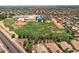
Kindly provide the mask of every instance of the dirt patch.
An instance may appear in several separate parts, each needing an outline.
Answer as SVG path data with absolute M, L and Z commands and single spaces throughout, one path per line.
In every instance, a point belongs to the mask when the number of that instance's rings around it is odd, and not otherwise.
M 13 25 L 12 23 L 12 25 L 15 29 L 20 28 L 27 24 L 27 22 L 25 21 L 16 21 L 16 23 L 15 21 Z

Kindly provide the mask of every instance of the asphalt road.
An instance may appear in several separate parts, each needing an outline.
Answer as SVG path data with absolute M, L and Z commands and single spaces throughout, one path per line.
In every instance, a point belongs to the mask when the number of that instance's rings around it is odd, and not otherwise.
M 11 40 L 10 42 L 10 39 L 5 36 L 7 35 L 4 35 L 0 30 L 0 39 L 3 43 L 9 52 L 10 53 L 23 53 L 23 51 L 18 47 L 16 46 L 18 45 L 14 44 Z

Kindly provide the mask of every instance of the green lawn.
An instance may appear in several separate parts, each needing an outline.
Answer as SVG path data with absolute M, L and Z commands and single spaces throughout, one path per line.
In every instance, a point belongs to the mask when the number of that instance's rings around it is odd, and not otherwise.
M 14 19 L 12 18 L 8 18 L 4 20 L 4 24 L 7 28 L 8 26 L 10 30 L 13 30 L 12 24 L 14 23 Z
M 48 39 L 49 40 L 50 39 L 56 41 L 65 41 L 63 40 L 67 41 L 71 39 L 72 37 L 72 33 L 69 29 L 68 31 L 68 28 L 60 28 L 62 29 L 56 28 L 56 27 L 54 23 L 52 22 L 49 23 L 43 22 L 44 23 L 40 22 L 30 21 L 30 22 L 21 28 L 17 29 L 15 29 L 12 27 L 12 23 L 13 24 L 15 20 L 12 18 L 6 18 L 8 19 L 4 20 L 4 24 L 5 26 L 11 28 L 9 29 L 15 31 L 17 35 L 18 33 L 20 39 L 21 38 L 26 38 L 31 39 L 36 41 Z M 51 32 L 51 30 L 56 30 L 56 32 L 54 33 Z M 64 32 L 62 32 L 60 31 L 64 30 Z M 13 30 L 13 29 L 14 29 L 15 30 Z M 60 32 L 61 32 L 61 33 L 60 34 Z
M 53 23 L 42 23 L 38 22 L 40 23 L 36 22 L 30 22 L 22 28 L 16 29 L 15 32 L 22 38 L 27 38 L 32 39 L 37 41 L 40 40 L 51 39 L 55 41 L 65 41 L 63 40 L 67 41 L 71 39 L 69 38 L 73 38 L 72 37 L 71 33 L 67 32 L 68 31 L 64 28 L 60 29 L 56 28 L 55 24 Z M 51 31 L 52 29 L 58 31 L 55 33 L 51 33 Z M 62 33 L 59 33 L 59 30 L 61 32 L 63 30 L 65 31 Z

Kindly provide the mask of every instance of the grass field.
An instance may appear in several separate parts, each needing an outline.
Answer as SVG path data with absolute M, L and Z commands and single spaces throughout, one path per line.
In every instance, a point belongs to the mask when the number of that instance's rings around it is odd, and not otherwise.
M 7 28 L 8 26 L 10 30 L 13 30 L 12 24 L 14 23 L 14 19 L 12 18 L 6 18 L 8 19 L 4 20 L 4 24 Z
M 39 22 L 31 21 L 27 23 L 29 24 L 27 24 L 21 28 L 15 29 L 12 27 L 12 23 L 13 24 L 15 20 L 14 20 L 10 18 L 8 18 L 8 19 L 4 21 L 5 26 L 9 27 L 11 31 L 12 29 L 13 31 L 13 28 L 17 35 L 18 33 L 19 37 L 20 38 L 26 38 L 31 39 L 36 41 L 48 39 L 56 41 L 67 41 L 71 39 L 72 37 L 72 33 L 67 30 L 68 29 L 62 28 L 57 28 L 55 24 L 52 22 L 47 23 L 45 22 Z M 51 30 L 56 30 L 56 32 L 53 32 L 52 34 Z M 65 32 L 62 32 L 63 31 Z
M 37 41 L 41 39 L 41 40 L 50 39 L 56 41 L 61 41 L 64 40 L 62 41 L 66 40 L 70 40 L 71 37 L 72 39 L 72 37 L 71 33 L 67 32 L 68 31 L 64 28 L 60 29 L 61 28 L 56 28 L 55 24 L 53 23 L 42 23 L 34 22 L 30 22 L 22 28 L 16 29 L 15 32 L 19 35 L 20 35 L 21 38 L 27 38 L 35 40 L 37 40 Z M 53 30 L 52 29 L 57 31 L 53 33 L 50 31 Z M 61 31 L 65 30 L 64 31 L 64 32 Z

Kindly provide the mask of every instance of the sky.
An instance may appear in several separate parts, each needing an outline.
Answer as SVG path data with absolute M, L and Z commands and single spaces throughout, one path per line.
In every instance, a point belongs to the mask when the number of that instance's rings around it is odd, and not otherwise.
M 0 0 L 0 5 L 78 5 L 79 3 L 79 1 L 77 0 Z

